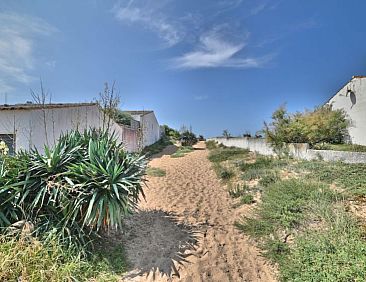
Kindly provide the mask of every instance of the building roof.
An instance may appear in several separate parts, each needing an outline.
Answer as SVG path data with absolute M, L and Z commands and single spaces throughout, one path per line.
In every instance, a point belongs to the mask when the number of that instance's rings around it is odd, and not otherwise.
M 131 111 L 123 111 L 131 115 L 134 115 L 143 116 L 147 114 L 153 113 L 153 111 L 151 110 L 135 110 Z
M 28 103 L 24 104 L 20 104 L 8 105 L 6 104 L 0 105 L 0 110 L 25 110 L 44 109 L 65 108 L 75 107 L 88 106 L 96 106 L 99 104 L 95 103 L 61 103 L 43 104 Z

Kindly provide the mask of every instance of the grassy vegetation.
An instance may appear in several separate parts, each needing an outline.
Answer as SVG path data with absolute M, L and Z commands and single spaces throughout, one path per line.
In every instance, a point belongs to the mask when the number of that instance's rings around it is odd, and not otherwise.
M 146 171 L 146 158 L 126 152 L 120 143 L 106 132 L 90 130 L 82 133 L 75 131 L 62 135 L 54 147 L 45 147 L 45 153 L 41 154 L 35 149 L 12 156 L 0 156 L 0 281 L 84 281 L 92 278 L 101 281 L 117 281 L 117 275 L 123 272 L 126 265 L 123 252 L 120 248 L 113 249 L 108 245 L 101 248 L 100 252 L 96 252 L 100 238 L 107 239 L 104 235 L 110 230 L 121 230 L 123 226 L 122 219 L 135 210 L 141 194 Z
M 166 171 L 162 169 L 154 167 L 148 167 L 146 173 L 147 171 L 147 175 L 155 177 L 162 177 L 166 176 Z
M 120 276 L 126 271 L 127 267 L 124 251 L 121 245 L 109 251 L 96 251 L 96 253 L 87 257 L 82 257 L 74 250 L 63 248 L 56 238 L 42 242 L 34 240 L 17 239 L 17 238 L 1 235 L 0 238 L 0 255 L 1 259 L 0 268 L 0 281 L 92 281 L 119 281 Z
M 254 199 L 253 195 L 249 194 L 244 194 L 244 195 L 240 197 L 240 202 L 243 204 L 250 204 L 254 203 Z
M 219 175 L 219 177 L 223 180 L 228 180 L 232 178 L 234 176 L 234 172 L 232 170 L 224 169 L 226 168 L 221 168 Z
M 249 186 L 245 185 L 246 184 L 242 185 L 238 184 L 236 186 L 232 187 L 229 188 L 229 195 L 233 198 L 238 198 L 245 195 L 248 190 L 249 190 Z
M 237 159 L 241 157 L 245 157 L 248 155 L 249 151 L 245 149 L 235 148 L 231 147 L 229 148 L 218 148 L 214 150 L 210 151 L 209 158 L 210 162 L 218 163 L 229 160 Z
M 170 145 L 172 145 L 174 144 L 172 139 L 168 137 L 164 136 L 164 137 L 160 139 L 160 140 L 153 144 L 144 148 L 142 152 L 142 154 L 146 155 L 147 156 L 152 156 L 152 155 L 160 153 L 164 148 Z
M 209 157 L 216 167 L 233 170 L 234 174 L 227 182 L 230 196 L 239 200 L 242 204 L 253 203 L 253 197 L 252 190 L 261 191 L 261 200 L 257 205 L 252 215 L 238 220 L 236 226 L 241 230 L 255 239 L 266 257 L 279 266 L 279 280 L 284 281 L 364 281 L 366 274 L 366 239 L 365 227 L 349 210 L 348 206 L 351 200 L 364 202 L 366 191 L 366 164 L 346 164 L 338 162 L 331 163 L 320 161 L 297 161 L 289 159 L 281 159 L 258 156 L 254 158 L 248 158 L 248 154 L 243 154 L 240 150 L 235 153 L 235 149 L 212 146 Z M 251 183 L 257 186 L 247 186 Z
M 210 150 L 215 149 L 217 148 L 217 144 L 216 141 L 210 140 L 209 140 L 205 142 L 206 146 L 207 149 Z
M 173 154 L 170 156 L 173 158 L 177 158 L 184 157 L 186 154 L 191 152 L 194 151 L 193 147 L 189 146 L 181 146 L 183 147 L 179 147 L 177 151 Z
M 296 164 L 292 165 L 292 169 L 300 173 L 304 173 L 306 175 L 304 177 L 308 179 L 312 179 L 326 183 L 335 185 L 343 190 L 347 194 L 353 196 L 357 196 L 364 197 L 366 194 L 366 164 L 348 164 L 340 162 L 334 162 L 312 161 L 301 161 Z
M 345 151 L 358 152 L 366 152 L 366 146 L 362 145 L 352 144 L 317 144 L 313 146 L 313 149 L 324 150 Z

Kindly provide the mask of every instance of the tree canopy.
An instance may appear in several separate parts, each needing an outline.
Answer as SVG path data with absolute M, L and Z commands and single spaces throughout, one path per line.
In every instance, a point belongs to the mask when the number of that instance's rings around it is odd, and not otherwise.
M 312 145 L 319 143 L 339 144 L 346 142 L 348 135 L 348 128 L 350 123 L 346 116 L 346 113 L 342 110 L 333 110 L 331 105 L 323 105 L 325 106 L 317 107 L 312 111 L 299 112 L 292 114 L 287 112 L 286 108 L 283 105 L 272 114 L 272 122 L 268 124 L 265 122 L 264 131 L 267 141 L 276 146 L 280 146 L 284 143 L 308 143 Z

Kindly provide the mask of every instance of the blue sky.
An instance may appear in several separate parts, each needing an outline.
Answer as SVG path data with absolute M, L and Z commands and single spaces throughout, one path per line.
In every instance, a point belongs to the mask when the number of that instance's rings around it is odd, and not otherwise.
M 105 81 L 115 81 L 122 98 L 122 109 L 154 109 L 160 122 L 179 129 L 181 125 L 192 126 L 195 132 L 209 136 L 219 135 L 226 128 L 234 135 L 261 130 L 264 120 L 268 120 L 275 109 L 285 102 L 290 111 L 303 110 L 323 103 L 354 75 L 366 75 L 366 16 L 366 1 L 360 0 L 257 0 L 150 0 L 104 1 L 100 0 L 82 1 L 23 1 L 3 0 L 0 4 L 0 103 L 4 103 L 7 92 L 8 103 L 18 103 L 31 99 L 29 88 L 38 89 L 40 76 L 55 102 L 85 102 L 96 98 Z

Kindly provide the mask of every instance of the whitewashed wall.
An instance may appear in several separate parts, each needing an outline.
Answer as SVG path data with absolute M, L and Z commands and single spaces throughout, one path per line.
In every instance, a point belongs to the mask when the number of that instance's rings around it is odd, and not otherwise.
M 98 106 L 93 104 L 89 105 L 83 105 L 77 106 L 41 109 L 36 109 L 32 108 L 28 109 L 0 110 L 0 134 L 15 134 L 16 138 L 15 145 L 16 152 L 22 149 L 26 150 L 35 147 L 41 152 L 43 152 L 44 145 L 48 145 L 52 146 L 58 139 L 61 134 L 76 129 L 80 131 L 91 128 L 100 128 L 103 122 L 101 113 Z M 115 134 L 116 138 L 121 142 L 129 140 L 132 142 L 137 142 L 137 138 L 130 138 L 131 132 L 124 132 L 124 128 L 120 126 L 116 123 L 112 121 L 111 129 Z M 137 143 L 135 144 L 125 144 L 126 149 L 130 151 L 137 151 Z M 127 134 L 130 136 L 125 136 Z
M 288 143 L 289 154 L 293 157 L 297 159 L 308 160 L 314 160 L 321 159 L 325 161 L 341 161 L 347 163 L 366 163 L 366 153 L 362 152 L 332 151 L 334 150 L 317 150 L 309 149 L 309 145 L 306 143 Z M 246 149 L 264 155 L 276 155 L 272 148 L 270 144 L 265 141 L 265 139 L 257 138 L 230 138 L 218 137 L 216 138 L 212 138 L 207 140 L 212 140 L 231 148 L 231 146 Z
M 155 143 L 156 142 L 160 139 L 161 135 L 160 127 L 155 115 L 153 111 L 148 113 L 143 114 L 145 115 L 132 115 L 132 117 L 140 122 L 140 125 L 143 133 L 143 146 L 145 147 Z
M 344 109 L 347 114 L 352 121 L 352 125 L 349 129 L 350 138 L 352 143 L 355 144 L 366 145 L 366 77 L 354 77 L 351 81 L 344 86 L 335 96 L 330 99 L 328 103 L 332 105 L 334 109 Z M 349 88 L 354 93 L 346 93 Z

